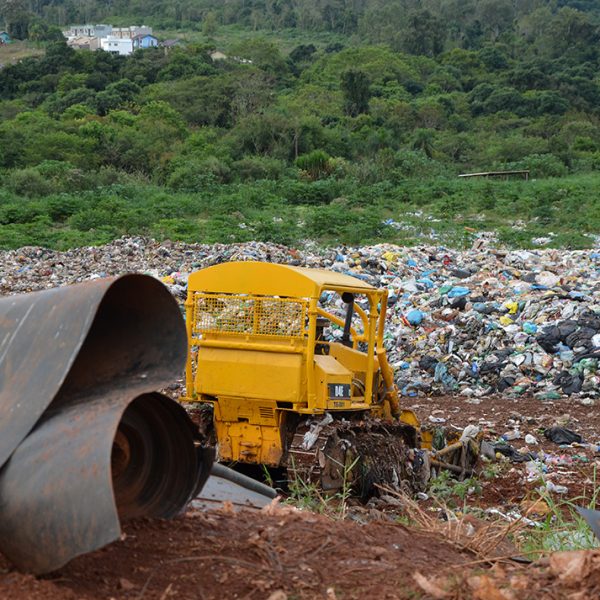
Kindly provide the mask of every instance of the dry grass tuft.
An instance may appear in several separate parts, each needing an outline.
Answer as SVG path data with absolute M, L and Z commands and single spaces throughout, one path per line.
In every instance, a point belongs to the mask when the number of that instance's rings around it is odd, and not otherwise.
M 510 540 L 511 537 L 516 536 L 527 527 L 522 518 L 511 522 L 493 521 L 489 522 L 478 519 L 468 514 L 457 514 L 446 506 L 438 502 L 440 508 L 446 516 L 447 520 L 441 520 L 438 516 L 422 509 L 420 505 L 407 495 L 385 486 L 377 486 L 387 494 L 395 497 L 401 502 L 408 517 L 416 528 L 435 533 L 460 549 L 473 553 L 478 558 L 474 563 L 494 563 L 504 560 L 509 560 L 520 553 Z

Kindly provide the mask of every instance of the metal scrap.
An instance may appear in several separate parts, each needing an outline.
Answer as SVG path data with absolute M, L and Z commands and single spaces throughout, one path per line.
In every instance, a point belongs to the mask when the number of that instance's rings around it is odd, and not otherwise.
M 212 461 L 211 451 L 204 449 L 191 421 L 181 406 L 154 391 L 170 383 L 182 370 L 187 350 L 185 329 L 176 303 L 162 284 L 149 276 L 128 275 L 115 279 L 106 279 L 34 293 L 0 298 L 0 551 L 20 569 L 42 574 L 56 569 L 78 555 L 101 547 L 121 536 L 120 519 L 142 516 L 171 517 L 182 510 L 207 479 Z

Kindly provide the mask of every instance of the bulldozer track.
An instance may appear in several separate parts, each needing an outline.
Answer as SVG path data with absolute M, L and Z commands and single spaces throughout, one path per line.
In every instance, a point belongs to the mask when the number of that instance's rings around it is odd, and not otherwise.
M 310 430 L 310 426 L 304 426 L 301 430 L 297 430 L 294 434 L 292 442 L 288 450 L 288 479 L 295 481 L 302 481 L 308 483 L 319 484 L 322 470 L 318 461 L 318 453 L 320 449 L 324 448 L 327 441 L 327 435 L 322 434 L 318 436 L 313 446 L 309 449 L 304 449 L 304 442 L 305 434 Z
M 377 494 L 377 485 L 383 484 L 408 491 L 419 491 L 423 486 L 422 478 L 428 478 L 429 465 L 425 453 L 414 449 L 414 429 L 409 425 L 399 422 L 384 423 L 368 418 L 352 422 L 335 419 L 322 427 L 318 422 L 305 423 L 297 428 L 288 449 L 288 477 L 291 482 L 317 486 L 324 493 L 333 493 L 345 490 L 364 498 Z

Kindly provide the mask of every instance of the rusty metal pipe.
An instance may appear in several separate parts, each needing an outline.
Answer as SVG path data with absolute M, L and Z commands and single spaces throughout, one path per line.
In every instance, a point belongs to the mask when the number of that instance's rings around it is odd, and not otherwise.
M 214 463 L 211 470 L 211 474 L 241 486 L 247 489 L 272 499 L 277 497 L 277 491 L 271 487 L 234 470 L 218 463 Z
M 459 441 L 448 445 L 440 450 L 435 451 L 434 457 L 438 458 L 450 454 L 456 450 L 463 448 L 463 443 Z
M 92 551 L 120 537 L 120 519 L 141 516 L 173 517 L 197 494 L 210 472 L 212 452 L 201 447 L 197 431 L 181 406 L 154 391 L 171 383 L 183 370 L 187 346 L 185 328 L 175 300 L 161 283 L 148 276 L 129 275 L 116 279 L 106 279 L 30 294 L 0 299 L 0 501 L 0 549 L 18 568 L 40 574 L 54 570 L 80 554 Z

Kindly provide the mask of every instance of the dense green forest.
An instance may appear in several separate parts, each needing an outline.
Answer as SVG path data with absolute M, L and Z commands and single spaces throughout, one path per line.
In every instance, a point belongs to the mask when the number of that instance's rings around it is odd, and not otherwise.
M 224 25 L 233 24 L 255 29 L 278 29 L 295 28 L 312 31 L 323 30 L 341 33 L 345 35 L 357 34 L 366 42 L 384 42 L 393 45 L 412 45 L 421 36 L 426 44 L 433 40 L 442 50 L 445 46 L 478 47 L 487 41 L 495 41 L 503 34 L 516 32 L 535 36 L 548 25 L 548 17 L 565 8 L 574 9 L 593 17 L 600 15 L 600 3 L 595 0 L 240 0 L 1 0 L 0 13 L 8 22 L 34 22 L 38 17 L 53 25 L 65 25 L 75 22 L 93 22 L 126 18 L 142 19 L 158 27 L 167 28 L 183 27 L 200 28 L 205 25 L 207 19 Z
M 0 247 L 39 244 L 61 247 L 102 242 L 126 233 L 198 241 L 271 240 L 295 245 L 308 238 L 327 243 L 385 241 L 467 244 L 477 231 L 496 231 L 501 241 L 528 247 L 536 238 L 549 237 L 551 245 L 591 246 L 600 230 L 600 1 L 420 0 L 108 0 L 0 0 L 0 21 L 12 35 L 45 46 L 45 54 L 0 68 Z M 102 22 L 117 24 L 149 23 L 160 37 L 180 37 L 186 43 L 176 48 L 139 50 L 129 57 L 69 49 L 57 28 L 73 22 Z M 460 180 L 459 172 L 497 169 L 530 168 L 531 181 Z M 214 62 L 209 54 L 217 48 L 229 57 Z

